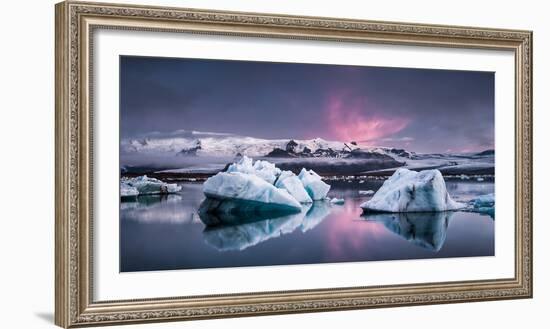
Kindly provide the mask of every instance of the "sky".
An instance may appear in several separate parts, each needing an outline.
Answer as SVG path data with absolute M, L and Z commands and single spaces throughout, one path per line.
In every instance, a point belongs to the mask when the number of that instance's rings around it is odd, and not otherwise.
M 313 64 L 193 59 L 120 56 L 120 100 L 121 138 L 134 137 L 155 131 L 169 132 L 181 129 L 235 134 L 260 138 L 307 139 L 319 137 L 328 140 L 355 141 L 377 146 L 396 147 L 418 152 L 473 152 L 494 148 L 494 72 L 484 72 Z

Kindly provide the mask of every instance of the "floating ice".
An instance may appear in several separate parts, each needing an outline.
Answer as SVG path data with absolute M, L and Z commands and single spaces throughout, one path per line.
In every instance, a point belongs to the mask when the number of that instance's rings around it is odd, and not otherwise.
M 128 197 L 140 195 L 162 194 L 166 194 L 175 193 L 181 190 L 181 186 L 174 184 L 169 184 L 157 179 L 148 177 L 145 175 L 141 176 L 132 178 L 122 178 L 120 184 L 120 189 L 121 197 Z
M 358 193 L 361 195 L 373 195 L 375 192 L 372 190 L 360 190 Z
M 495 193 L 490 194 L 482 195 L 475 198 L 469 202 L 470 207 L 470 211 L 486 214 L 494 218 L 495 210 Z
M 321 181 L 320 177 L 312 171 L 304 173 L 308 177 L 300 178 L 290 171 L 282 171 L 270 162 L 259 160 L 255 162 L 250 158 L 244 156 L 239 162 L 229 165 L 226 172 L 221 172 L 207 179 L 203 185 L 203 191 L 207 199 L 213 199 L 218 201 L 205 200 L 202 211 L 206 213 L 239 215 L 243 217 L 246 213 L 258 214 L 280 212 L 293 213 L 301 211 L 301 204 L 313 203 L 312 195 L 323 199 L 330 188 L 330 186 Z M 304 178 L 308 185 L 304 184 Z
M 318 200 L 323 200 L 327 194 L 330 189 L 330 185 L 329 185 L 322 181 L 321 177 L 312 170 L 307 170 L 303 167 L 298 176 L 310 197 L 315 201 Z
M 267 161 L 259 160 L 253 162 L 253 160 L 247 156 L 243 156 L 237 163 L 233 163 L 228 167 L 227 172 L 237 172 L 246 174 L 250 174 L 264 179 L 267 183 L 273 184 L 277 178 L 281 173 L 281 170 L 274 165 L 274 164 Z
M 275 184 L 275 187 L 284 189 L 290 193 L 290 195 L 294 197 L 298 202 L 303 203 L 311 203 L 312 199 L 311 198 L 305 189 L 301 181 L 295 174 L 290 171 L 282 171 L 277 180 Z
M 203 185 L 203 192 L 207 197 L 220 200 L 229 200 L 246 201 L 269 205 L 273 208 L 287 209 L 297 211 L 301 211 L 301 205 L 287 190 L 276 187 L 256 175 L 239 172 L 221 172 L 207 179 Z
M 477 197 L 472 200 L 474 208 L 489 207 L 494 207 L 495 201 L 495 195 L 496 194 L 492 193 L 490 194 L 482 195 Z
M 332 198 L 330 201 L 330 203 L 334 204 L 341 205 L 345 203 L 345 200 L 344 199 L 336 198 Z
M 359 206 L 366 212 L 429 212 L 453 210 L 457 210 L 465 207 L 464 204 L 452 200 L 447 191 L 445 182 L 441 173 L 439 170 L 426 170 L 419 172 L 414 171 L 403 168 L 399 168 L 391 177 L 386 180 L 382 186 L 369 201 L 365 202 Z

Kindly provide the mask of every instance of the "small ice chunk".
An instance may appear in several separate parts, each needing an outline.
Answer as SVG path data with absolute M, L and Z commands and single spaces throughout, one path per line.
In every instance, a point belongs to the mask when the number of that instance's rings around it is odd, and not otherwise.
M 375 192 L 372 190 L 360 190 L 358 193 L 361 195 L 373 195 Z
M 482 195 L 475 198 L 471 201 L 473 204 L 474 208 L 489 207 L 494 207 L 495 201 L 495 195 L 496 194 L 492 193 L 490 194 Z
M 301 204 L 286 190 L 281 188 L 277 188 L 263 179 L 255 175 L 238 172 L 221 172 L 207 179 L 203 185 L 203 191 L 206 196 L 211 198 L 223 200 L 228 199 L 232 200 L 251 201 L 265 204 L 269 204 L 274 207 L 287 208 L 291 210 L 301 211 Z
M 281 173 L 281 170 L 272 163 L 262 160 L 258 160 L 254 162 L 252 159 L 244 155 L 238 162 L 232 164 L 228 167 L 227 172 L 237 172 L 254 175 L 263 179 L 268 183 L 273 184 L 277 178 Z
M 346 202 L 345 201 L 344 199 L 336 198 L 332 198 L 330 201 L 331 204 L 342 205 Z
M 476 181 L 477 180 L 479 182 L 485 181 L 484 180 L 484 178 L 482 177 L 477 177 Z
M 323 200 L 326 196 L 330 189 L 330 185 L 329 185 L 322 181 L 321 177 L 312 170 L 307 170 L 303 167 L 298 176 L 307 192 L 311 198 L 315 201 L 319 200 Z
M 300 203 L 311 203 L 312 199 L 311 198 L 305 189 L 301 181 L 295 174 L 290 171 L 282 171 L 277 180 L 275 184 L 275 187 L 284 189 Z
M 493 193 L 479 196 L 473 199 L 469 203 L 469 210 L 478 213 L 487 214 L 493 218 L 494 218 L 495 214 L 495 194 Z
M 460 177 L 461 180 L 468 180 L 469 178 L 470 177 L 464 174 L 461 174 Z
M 426 170 L 418 172 L 403 168 L 399 168 L 391 177 L 386 180 L 382 186 L 369 201 L 367 201 L 359 206 L 367 212 L 429 212 L 455 210 L 465 208 L 464 204 L 452 200 L 447 191 L 445 182 L 441 173 L 439 170 Z
M 148 177 L 146 175 L 133 178 L 123 178 L 120 183 L 121 189 L 121 197 L 130 196 L 142 195 L 161 194 L 166 194 L 175 193 L 181 190 L 181 186 L 174 184 L 166 183 L 158 179 Z

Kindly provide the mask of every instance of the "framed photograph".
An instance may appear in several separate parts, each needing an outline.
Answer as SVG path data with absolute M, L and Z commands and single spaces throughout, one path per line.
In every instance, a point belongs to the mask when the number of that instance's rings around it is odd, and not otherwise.
M 532 32 L 525 31 L 245 13 L 66 1 L 56 5 L 56 324 L 63 327 L 184 320 L 525 298 L 532 297 Z

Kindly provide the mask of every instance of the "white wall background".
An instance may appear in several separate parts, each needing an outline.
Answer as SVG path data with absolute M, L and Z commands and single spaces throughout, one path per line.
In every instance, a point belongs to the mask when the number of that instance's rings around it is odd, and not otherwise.
M 7 2 L 2 4 L 0 67 L 0 172 L 2 176 L 0 187 L 0 301 L 1 305 L 0 328 L 53 328 L 54 269 L 54 108 L 54 0 L 28 0 Z M 147 325 L 147 328 L 224 328 L 238 326 L 242 328 L 272 328 L 301 326 L 314 327 L 376 327 L 441 328 L 518 327 L 541 328 L 547 324 L 545 312 L 550 304 L 550 266 L 547 259 L 550 243 L 545 233 L 550 229 L 550 221 L 542 210 L 545 183 L 549 183 L 545 142 L 550 139 L 549 131 L 545 126 L 549 119 L 550 95 L 547 91 L 550 86 L 550 27 L 546 2 L 533 0 L 513 1 L 409 1 L 405 0 L 381 1 L 340 0 L 336 1 L 302 0 L 227 1 L 215 0 L 171 1 L 167 0 L 141 1 L 119 1 L 124 2 L 215 9 L 399 21 L 527 29 L 534 30 L 534 89 L 535 147 L 534 172 L 535 184 L 534 199 L 535 297 L 531 300 L 506 301 L 308 314 Z

